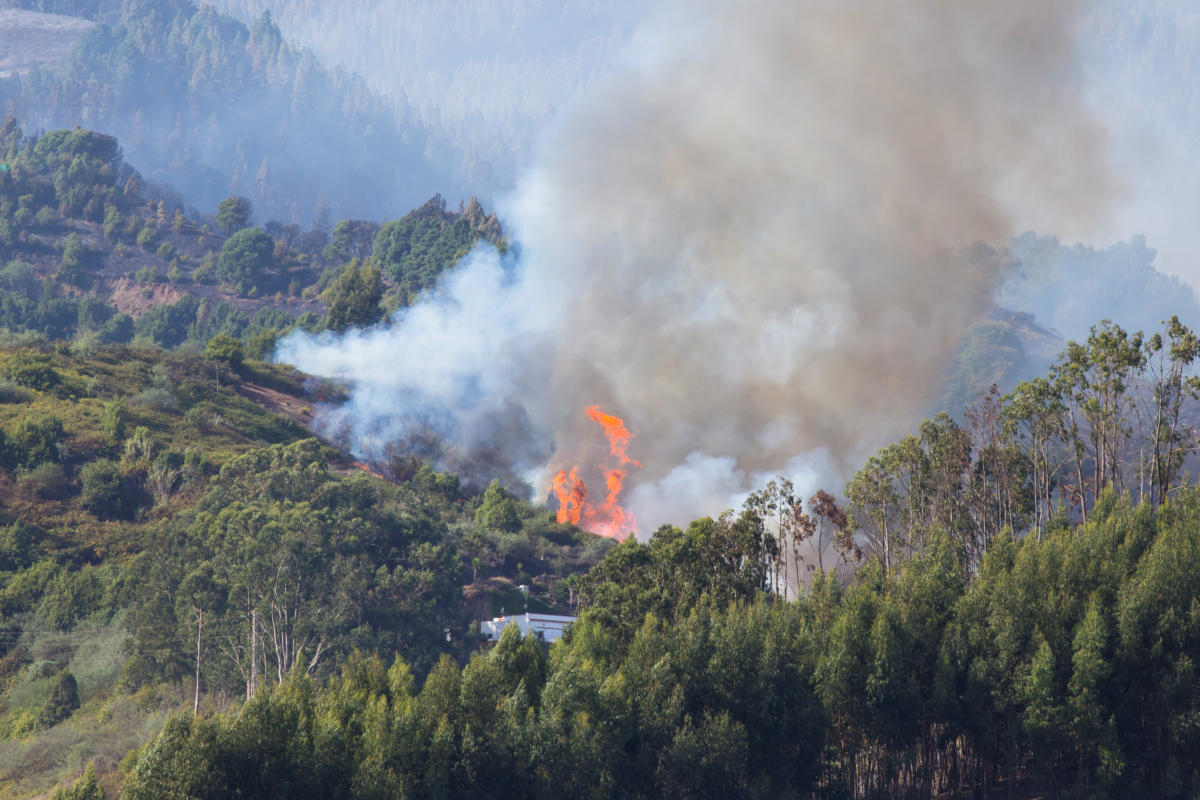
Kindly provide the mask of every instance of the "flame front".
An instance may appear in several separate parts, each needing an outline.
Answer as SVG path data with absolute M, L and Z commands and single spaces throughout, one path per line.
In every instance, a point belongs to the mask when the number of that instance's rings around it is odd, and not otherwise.
M 384 475 L 362 462 L 354 461 L 353 466 L 373 476 L 382 480 L 388 480 Z
M 578 476 L 578 468 L 572 468 L 569 473 L 564 470 L 556 474 L 552 483 L 552 490 L 558 502 L 557 518 L 558 522 L 578 525 L 587 499 L 587 492 L 585 484 Z
M 602 504 L 589 503 L 586 484 L 579 476 L 578 467 L 558 472 L 552 480 L 551 491 L 558 503 L 557 522 L 578 525 L 599 535 L 619 539 L 631 536 L 636 528 L 636 520 L 633 514 L 620 505 L 619 499 L 627 472 L 622 467 L 627 465 L 637 467 L 642 465 L 627 455 L 627 448 L 633 436 L 620 418 L 603 412 L 598 406 L 592 406 L 585 410 L 589 417 L 601 425 L 609 444 L 610 455 L 617 459 L 619 466 L 603 469 L 606 491 Z
M 640 463 L 629 458 L 626 452 L 629 443 L 634 436 L 625 426 L 623 420 L 618 417 L 604 413 L 598 406 L 594 405 L 585 410 L 589 417 L 601 425 L 609 442 L 611 454 L 619 459 L 622 465 L 632 465 L 640 468 Z

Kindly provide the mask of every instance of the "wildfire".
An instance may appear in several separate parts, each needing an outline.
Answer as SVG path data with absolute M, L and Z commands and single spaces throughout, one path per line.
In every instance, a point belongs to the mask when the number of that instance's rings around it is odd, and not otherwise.
M 626 453 L 628 445 L 633 435 L 625 426 L 624 422 L 618 417 L 604 413 L 598 406 L 593 405 L 585 411 L 591 419 L 601 425 L 609 442 L 611 454 L 617 457 L 622 465 L 632 465 L 640 468 L 640 463 L 629 458 Z
M 355 461 L 352 465 L 375 477 L 383 480 L 387 480 L 384 475 L 376 471 L 366 464 L 361 462 Z
M 617 466 L 602 468 L 606 492 L 603 502 L 597 505 L 588 501 L 588 490 L 576 467 L 558 472 L 552 480 L 551 490 L 558 502 L 557 520 L 561 523 L 575 524 L 600 535 L 619 539 L 632 535 L 636 527 L 636 520 L 633 514 L 622 507 L 619 500 L 626 474 L 624 466 L 641 467 L 640 463 L 627 456 L 627 448 L 633 436 L 620 418 L 603 412 L 598 406 L 592 406 L 585 410 L 591 419 L 601 425 L 608 441 L 610 454 L 617 460 Z

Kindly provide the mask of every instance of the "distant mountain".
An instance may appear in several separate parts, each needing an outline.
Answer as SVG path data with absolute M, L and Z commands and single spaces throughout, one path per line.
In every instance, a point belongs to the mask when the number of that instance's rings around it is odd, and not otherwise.
M 1007 250 L 1012 264 L 997 292 L 996 299 L 1001 306 L 1030 314 L 1041 324 L 1067 339 L 1083 340 L 1090 327 L 1103 319 L 1109 319 L 1129 330 L 1157 330 L 1163 320 L 1175 315 L 1192 328 L 1200 328 L 1200 308 L 1193 288 L 1177 278 L 1159 271 L 1155 264 L 1156 252 L 1142 235 L 1099 249 L 1081 244 L 1066 246 L 1057 237 L 1029 232 L 1013 239 Z
M 327 69 L 312 52 L 288 43 L 267 14 L 248 26 L 207 6 L 199 7 L 186 0 L 134 0 L 70 3 L 9 0 L 9 4 L 44 10 L 69 11 L 98 22 L 89 26 L 76 19 L 6 13 L 0 20 L 0 40 L 30 42 L 6 53 L 7 70 L 0 70 L 0 110 L 16 115 L 29 129 L 80 126 L 107 131 L 120 138 L 130 159 L 152 180 L 170 184 L 198 208 L 211 208 L 229 195 L 245 195 L 253 201 L 259 224 L 272 219 L 307 226 L 350 217 L 393 218 L 438 192 L 456 200 L 470 197 L 452 159 L 436 151 L 433 135 L 402 98 L 380 99 L 364 82 L 342 71 Z M 24 33 L 32 29 L 62 31 L 48 52 Z
M 525 0 L 458 0 L 452 3 L 423 0 L 342 0 L 320 3 L 303 0 L 213 0 L 216 8 L 246 20 L 255 19 L 268 10 L 286 36 L 313 50 L 326 64 L 345 68 L 361 76 L 372 90 L 414 110 L 421 122 L 435 135 L 433 142 L 440 158 L 461 158 L 460 165 L 477 193 L 507 186 L 530 159 L 539 136 L 554 113 L 602 78 L 625 56 L 637 21 L 648 15 L 648 4 L 617 0 L 558 0 L 548 3 Z
M 957 413 L 995 384 L 1006 393 L 1021 380 L 1043 375 L 1069 341 L 1084 342 L 1093 326 L 1107 318 L 1129 331 L 1161 331 L 1161 322 L 1175 315 L 1192 330 L 1200 330 L 1200 305 L 1191 286 L 1177 278 L 1155 268 L 1155 252 L 1141 236 L 1100 249 L 1080 244 L 1066 246 L 1057 237 L 1029 232 L 1013 238 L 1005 248 L 977 247 L 967 255 L 970 268 L 993 270 L 998 282 L 993 310 L 970 327 L 948 369 L 937 409 Z

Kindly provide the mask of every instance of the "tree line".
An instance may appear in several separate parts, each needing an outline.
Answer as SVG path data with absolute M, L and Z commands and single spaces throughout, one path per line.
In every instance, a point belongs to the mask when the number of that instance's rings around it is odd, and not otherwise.
M 500 643 L 461 666 L 443 657 L 419 686 L 406 662 L 356 655 L 324 686 L 298 668 L 235 712 L 174 720 L 127 764 L 123 793 L 127 797 L 315 796 L 330 797 L 898 797 L 987 796 L 1190 797 L 1200 790 L 1200 685 L 1194 668 L 1200 657 L 1200 491 L 1182 476 L 1192 450 L 1197 337 L 1174 319 L 1150 338 L 1101 322 L 1083 344 L 1070 343 L 1047 377 L 1024 383 L 1005 396 L 994 389 L 958 421 L 941 414 L 872 458 L 847 486 L 845 506 L 823 491 L 804 502 L 782 478 L 752 495 L 740 512 L 657 530 L 647 543 L 623 542 L 571 588 L 586 609 L 563 641 L 547 649 L 508 630 Z
M 959 541 L 975 566 L 997 536 L 1043 535 L 1057 516 L 1086 523 L 1099 497 L 1108 489 L 1146 503 L 1151 512 L 1184 486 L 1186 459 L 1196 453 L 1200 380 L 1192 371 L 1200 349 L 1200 338 L 1173 316 L 1156 334 L 1132 333 L 1107 320 L 1093 327 L 1084 343 L 1070 342 L 1045 376 L 1022 382 L 1005 395 L 994 387 L 964 412 L 961 424 L 944 413 L 922 423 L 918 432 L 879 450 L 851 480 L 845 490 L 854 529 L 864 548 L 888 569 L 923 546 L 923 538 L 936 529 Z
M 886 572 L 875 558 L 845 587 L 829 573 L 818 576 L 804 595 L 790 602 L 768 592 L 765 572 L 750 580 L 715 544 L 756 522 L 750 509 L 737 520 L 697 522 L 684 531 L 664 527 L 645 544 L 624 542 L 585 580 L 590 606 L 565 640 L 549 649 L 508 629 L 499 644 L 461 667 L 444 657 L 419 686 L 406 662 L 356 655 L 323 687 L 301 668 L 236 711 L 204 717 L 176 717 L 128 763 L 122 797 L 757 797 L 1126 796 L 1191 797 L 1200 787 L 1200 752 L 1194 747 L 1200 700 L 1194 667 L 1200 646 L 1193 601 L 1200 591 L 1200 493 L 1189 487 L 1157 511 L 1103 492 L 1084 526 L 1051 525 L 1044 535 L 996 541 L 971 576 L 962 550 L 947 535 L 932 535 L 923 551 Z

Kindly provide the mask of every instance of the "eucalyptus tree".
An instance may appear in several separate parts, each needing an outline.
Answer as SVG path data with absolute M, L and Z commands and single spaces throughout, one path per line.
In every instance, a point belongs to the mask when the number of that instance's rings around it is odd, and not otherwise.
M 1200 337 L 1180 322 L 1177 316 L 1173 316 L 1164 323 L 1164 333 L 1156 333 L 1144 341 L 1143 349 L 1151 384 L 1151 454 L 1149 484 L 1151 505 L 1155 507 L 1164 501 L 1188 451 L 1196 447 L 1196 432 L 1181 427 L 1181 413 L 1186 402 L 1200 397 L 1200 377 L 1188 373 L 1200 352 Z

